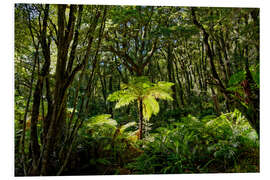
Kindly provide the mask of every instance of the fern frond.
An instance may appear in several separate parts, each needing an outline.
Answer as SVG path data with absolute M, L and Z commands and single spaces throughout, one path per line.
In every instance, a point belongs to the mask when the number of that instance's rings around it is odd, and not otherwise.
M 111 125 L 109 126 L 115 127 L 117 126 L 117 122 L 113 119 L 112 119 L 110 114 L 103 114 L 99 115 L 92 117 L 88 120 L 89 122 L 87 124 L 88 127 L 92 127 L 96 125 L 100 125 L 99 126 L 103 125 L 107 124 L 105 125 Z
M 149 120 L 153 113 L 155 116 L 159 111 L 159 105 L 155 98 L 152 96 L 148 96 L 143 99 L 144 111 L 143 110 L 144 118 L 147 120 Z
M 123 132 L 130 127 L 137 125 L 137 123 L 133 121 L 134 122 L 130 122 L 122 126 L 121 125 L 120 132 L 120 133 L 124 133 Z
M 171 87 L 175 84 L 171 82 L 159 81 L 156 85 L 158 88 L 166 91 L 171 91 Z
M 167 100 L 171 101 L 174 99 L 171 97 L 171 93 L 157 88 L 153 88 L 149 93 L 149 95 L 150 95 L 156 98 L 156 99 Z
M 133 102 L 133 101 L 137 99 L 137 96 L 132 95 L 134 96 L 131 95 L 133 94 L 126 94 L 122 96 L 118 101 L 115 106 L 116 109 L 121 107 L 124 106 L 128 105 Z
M 117 91 L 113 93 L 108 96 L 107 100 L 112 102 L 117 101 L 124 95 L 126 94 L 125 90 L 121 90 Z

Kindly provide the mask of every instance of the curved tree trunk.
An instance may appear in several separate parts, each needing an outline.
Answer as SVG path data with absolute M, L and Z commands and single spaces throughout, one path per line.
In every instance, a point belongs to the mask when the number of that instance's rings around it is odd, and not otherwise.
M 46 77 L 49 73 L 50 61 L 50 43 L 52 42 L 46 40 L 47 27 L 47 23 L 49 11 L 49 5 L 46 5 L 44 12 L 43 29 L 42 28 L 41 41 L 42 51 L 43 53 L 45 62 L 44 63 L 39 76 L 37 82 L 34 93 L 32 111 L 31 125 L 30 140 L 31 149 L 32 157 L 32 167 L 30 170 L 29 174 L 32 175 L 38 175 L 39 164 L 40 152 L 40 147 L 38 142 L 37 125 L 39 113 L 40 100 L 41 100 L 43 85 L 44 81 Z

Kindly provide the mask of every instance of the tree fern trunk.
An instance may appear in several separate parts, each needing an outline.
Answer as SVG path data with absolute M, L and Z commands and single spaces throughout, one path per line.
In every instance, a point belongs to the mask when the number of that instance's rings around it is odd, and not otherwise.
M 142 139 L 142 135 L 143 131 L 142 133 L 143 123 L 143 110 L 142 99 L 140 98 L 138 102 L 139 104 L 138 103 L 139 109 L 139 139 Z

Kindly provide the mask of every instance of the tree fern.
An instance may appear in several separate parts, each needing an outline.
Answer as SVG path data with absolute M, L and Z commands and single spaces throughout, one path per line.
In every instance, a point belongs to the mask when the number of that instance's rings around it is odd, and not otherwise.
M 140 113 L 140 108 L 139 106 L 141 100 L 143 105 L 142 110 L 143 116 L 145 120 L 149 120 L 154 113 L 154 115 L 158 114 L 159 110 L 159 105 L 157 101 L 157 99 L 166 100 L 172 101 L 173 99 L 171 96 L 172 92 L 171 88 L 174 84 L 175 83 L 161 81 L 157 83 L 153 83 L 146 77 L 143 76 L 139 77 L 132 77 L 129 82 L 128 84 L 122 83 L 120 86 L 121 88 L 122 89 L 113 93 L 108 96 L 108 100 L 112 102 L 116 101 L 117 102 L 115 106 L 115 108 L 119 108 L 130 104 L 136 100 L 137 100 L 138 108 Z M 141 121 L 143 120 L 138 120 Z

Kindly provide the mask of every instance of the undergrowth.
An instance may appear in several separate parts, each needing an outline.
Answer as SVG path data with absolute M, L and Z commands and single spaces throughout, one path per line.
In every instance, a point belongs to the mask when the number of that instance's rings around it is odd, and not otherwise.
M 190 115 L 179 119 L 171 123 L 165 127 L 159 127 L 150 131 L 143 140 L 138 140 L 137 124 L 133 122 L 120 125 L 108 115 L 101 115 L 90 118 L 79 132 L 78 140 L 66 171 L 67 174 L 98 174 L 169 174 L 192 173 L 210 173 L 233 172 L 259 172 L 259 141 L 256 132 L 251 127 L 243 115 L 236 109 L 234 112 L 223 114 L 217 117 L 213 114 L 198 118 Z
M 166 127 L 162 127 L 158 128 L 146 138 L 143 148 L 144 153 L 138 157 L 135 161 L 125 166 L 131 170 L 133 174 L 151 174 L 174 173 L 201 173 L 236 172 L 259 172 L 259 141 L 256 133 L 250 126 L 247 121 L 237 109 L 234 112 L 220 115 L 222 116 L 217 117 L 210 115 L 199 119 L 190 115 L 181 119 L 177 122 L 171 124 Z

